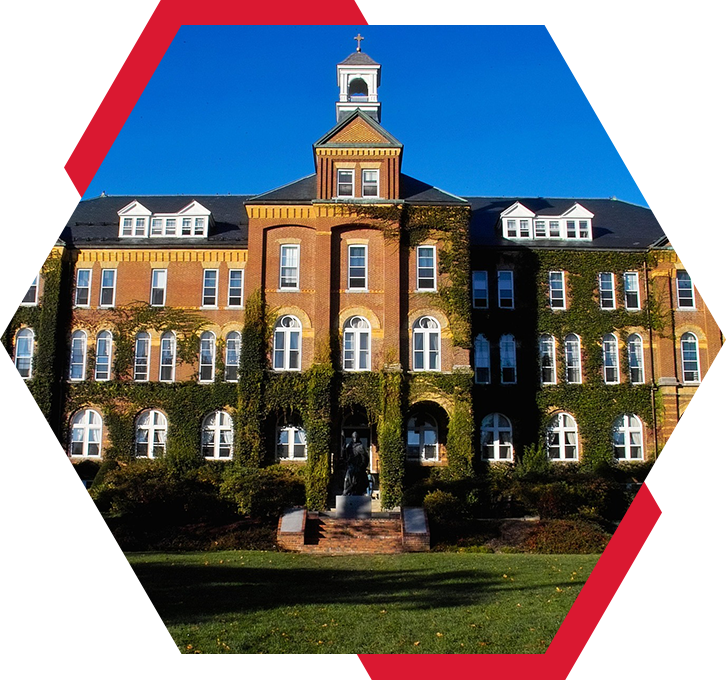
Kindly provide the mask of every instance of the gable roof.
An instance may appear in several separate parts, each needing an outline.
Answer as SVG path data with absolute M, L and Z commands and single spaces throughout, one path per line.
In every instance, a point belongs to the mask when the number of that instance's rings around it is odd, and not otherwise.
M 313 149 L 323 146 L 328 147 L 348 147 L 352 146 L 371 147 L 385 146 L 388 147 L 403 148 L 403 144 L 394 137 L 387 131 L 373 118 L 361 110 L 357 109 L 337 124 L 317 141 L 313 145 Z M 362 125 L 372 129 L 371 132 L 376 134 L 379 141 L 363 142 L 365 141 L 334 141 L 343 130 L 356 123 L 359 120 L 362 130 Z

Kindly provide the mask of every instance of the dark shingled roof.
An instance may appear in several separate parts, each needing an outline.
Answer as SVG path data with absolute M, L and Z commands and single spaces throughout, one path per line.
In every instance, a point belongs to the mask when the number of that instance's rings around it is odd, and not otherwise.
M 228 244 L 247 245 L 247 216 L 243 205 L 250 196 L 232 196 L 176 195 L 172 196 L 104 196 L 81 201 L 76 208 L 60 236 L 67 244 L 79 247 L 86 245 L 101 246 L 141 246 L 192 247 L 196 244 L 206 247 L 217 245 L 223 246 Z M 119 210 L 136 200 L 154 213 L 176 213 L 195 200 L 212 212 L 213 224 L 206 239 L 184 238 L 119 238 Z
M 338 64 L 340 65 L 380 65 L 369 56 L 365 53 L 356 51 L 351 54 L 343 61 Z
M 613 199 L 545 198 L 498 197 L 494 198 L 468 197 L 472 207 L 471 228 L 471 245 L 512 247 L 517 245 L 541 248 L 611 249 L 615 250 L 646 249 L 662 239 L 665 235 L 650 209 Z M 517 201 L 538 215 L 561 215 L 576 202 L 594 214 L 592 221 L 593 241 L 554 240 L 550 239 L 512 240 L 502 237 L 498 222 L 502 212 Z

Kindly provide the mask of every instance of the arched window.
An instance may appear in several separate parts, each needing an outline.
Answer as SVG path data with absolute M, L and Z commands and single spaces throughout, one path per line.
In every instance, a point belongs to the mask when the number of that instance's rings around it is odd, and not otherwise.
M 641 384 L 645 382 L 644 372 L 643 343 L 641 336 L 637 334 L 633 334 L 628 337 L 628 352 L 630 376 L 631 383 L 636 384 Z
M 681 353 L 683 377 L 683 381 L 687 383 L 695 383 L 700 382 L 700 366 L 698 342 L 697 338 L 694 333 L 687 332 L 681 338 Z
M 106 381 L 110 379 L 111 375 L 111 365 L 112 345 L 113 341 L 112 334 L 108 331 L 102 331 L 97 335 L 95 365 L 95 381 Z
M 475 340 L 474 351 L 475 377 L 475 382 L 481 384 L 489 384 L 491 381 L 491 371 L 490 344 L 487 338 L 482 335 L 478 335 Z
M 136 456 L 140 457 L 157 458 L 163 456 L 166 448 L 167 426 L 167 420 L 165 415 L 161 412 L 157 410 L 148 410 L 141 413 L 137 419 L 136 428 Z
M 550 421 L 547 428 L 547 443 L 548 457 L 553 460 L 569 460 L 574 461 L 578 460 L 578 433 L 576 421 L 572 416 L 566 413 L 557 413 Z
M 580 338 L 574 334 L 568 334 L 565 338 L 565 359 L 566 379 L 568 383 L 578 384 L 582 382 L 581 365 L 581 357 Z
M 556 384 L 557 380 L 556 371 L 555 338 L 551 335 L 545 334 L 540 336 L 539 341 L 540 375 L 542 384 Z
M 15 340 L 15 365 L 21 377 L 26 380 L 32 378 L 32 370 L 34 347 L 34 331 L 29 328 L 23 328 L 16 333 Z
M 165 333 L 161 336 L 160 351 L 160 375 L 159 380 L 165 382 L 173 382 L 175 374 L 176 352 L 176 338 L 173 332 L 170 331 Z
M 214 332 L 206 331 L 201 334 L 200 339 L 199 372 L 199 382 L 214 382 L 214 375 L 216 348 L 216 337 Z
M 134 364 L 134 380 L 141 382 L 148 381 L 149 377 L 149 364 L 150 338 L 149 334 L 145 332 L 137 333 L 135 345 Z
M 210 459 L 231 459 L 233 451 L 233 426 L 231 417 L 226 411 L 218 410 L 205 417 L 202 426 L 202 452 L 204 457 Z
M 71 348 L 69 376 L 72 381 L 81 381 L 85 379 L 86 363 L 87 335 L 84 331 L 78 330 L 74 332 L 71 337 Z
M 642 424 L 639 418 L 633 414 L 624 414 L 615 421 L 613 428 L 612 436 L 614 455 L 617 460 L 639 460 L 643 458 L 643 439 Z
M 602 344 L 603 364 L 603 374 L 605 383 L 610 384 L 615 384 L 620 382 L 619 360 L 618 342 L 615 334 L 606 334 L 603 338 Z
M 517 382 L 516 363 L 516 343 L 513 335 L 503 335 L 500 339 L 500 360 L 501 384 L 513 384 Z
M 91 409 L 88 409 L 77 412 L 73 417 L 71 423 L 71 437 L 70 456 L 95 457 L 101 456 L 102 431 L 103 422 L 99 413 Z
M 280 371 L 301 371 L 301 331 L 302 325 L 297 317 L 290 315 L 285 315 L 277 320 L 274 331 L 273 348 L 273 369 Z
M 481 429 L 481 445 L 482 455 L 484 459 L 493 460 L 512 460 L 512 425 L 510 420 L 505 416 L 499 413 L 494 413 L 486 416 L 482 422 Z
M 238 382 L 238 375 L 240 363 L 241 341 L 241 335 L 238 331 L 233 331 L 228 334 L 226 339 L 225 364 L 225 380 L 229 382 Z
M 343 340 L 343 369 L 347 371 L 365 371 L 370 370 L 370 325 L 366 319 L 359 316 L 348 318 L 344 325 Z
M 438 461 L 438 428 L 436 422 L 430 417 L 426 415 L 420 414 L 410 418 L 407 425 L 407 458 L 411 460 L 430 461 Z
M 440 370 L 440 326 L 437 320 L 432 317 L 421 317 L 414 322 L 413 327 L 413 371 L 436 371 Z
M 286 423 L 277 427 L 277 435 L 276 454 L 278 459 L 285 460 L 303 460 L 307 459 L 307 439 L 305 430 L 297 424 Z

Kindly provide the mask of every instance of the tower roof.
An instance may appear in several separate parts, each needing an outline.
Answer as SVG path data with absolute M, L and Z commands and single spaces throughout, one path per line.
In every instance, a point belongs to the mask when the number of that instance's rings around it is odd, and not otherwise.
M 354 65 L 352 66 L 361 65 L 368 65 L 379 66 L 378 62 L 376 62 L 369 56 L 365 53 L 356 51 L 351 54 L 344 60 L 338 64 L 339 66 L 344 65 Z

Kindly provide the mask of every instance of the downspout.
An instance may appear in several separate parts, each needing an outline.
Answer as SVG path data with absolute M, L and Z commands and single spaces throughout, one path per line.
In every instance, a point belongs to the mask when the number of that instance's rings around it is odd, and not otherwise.
M 657 418 L 656 396 L 657 388 L 655 377 L 654 348 L 653 337 L 652 311 L 651 306 L 652 302 L 650 290 L 649 272 L 647 258 L 644 263 L 644 276 L 646 288 L 647 312 L 649 340 L 649 347 L 651 374 L 651 388 L 650 390 L 655 450 L 655 457 L 657 458 L 659 450 L 658 423 Z

